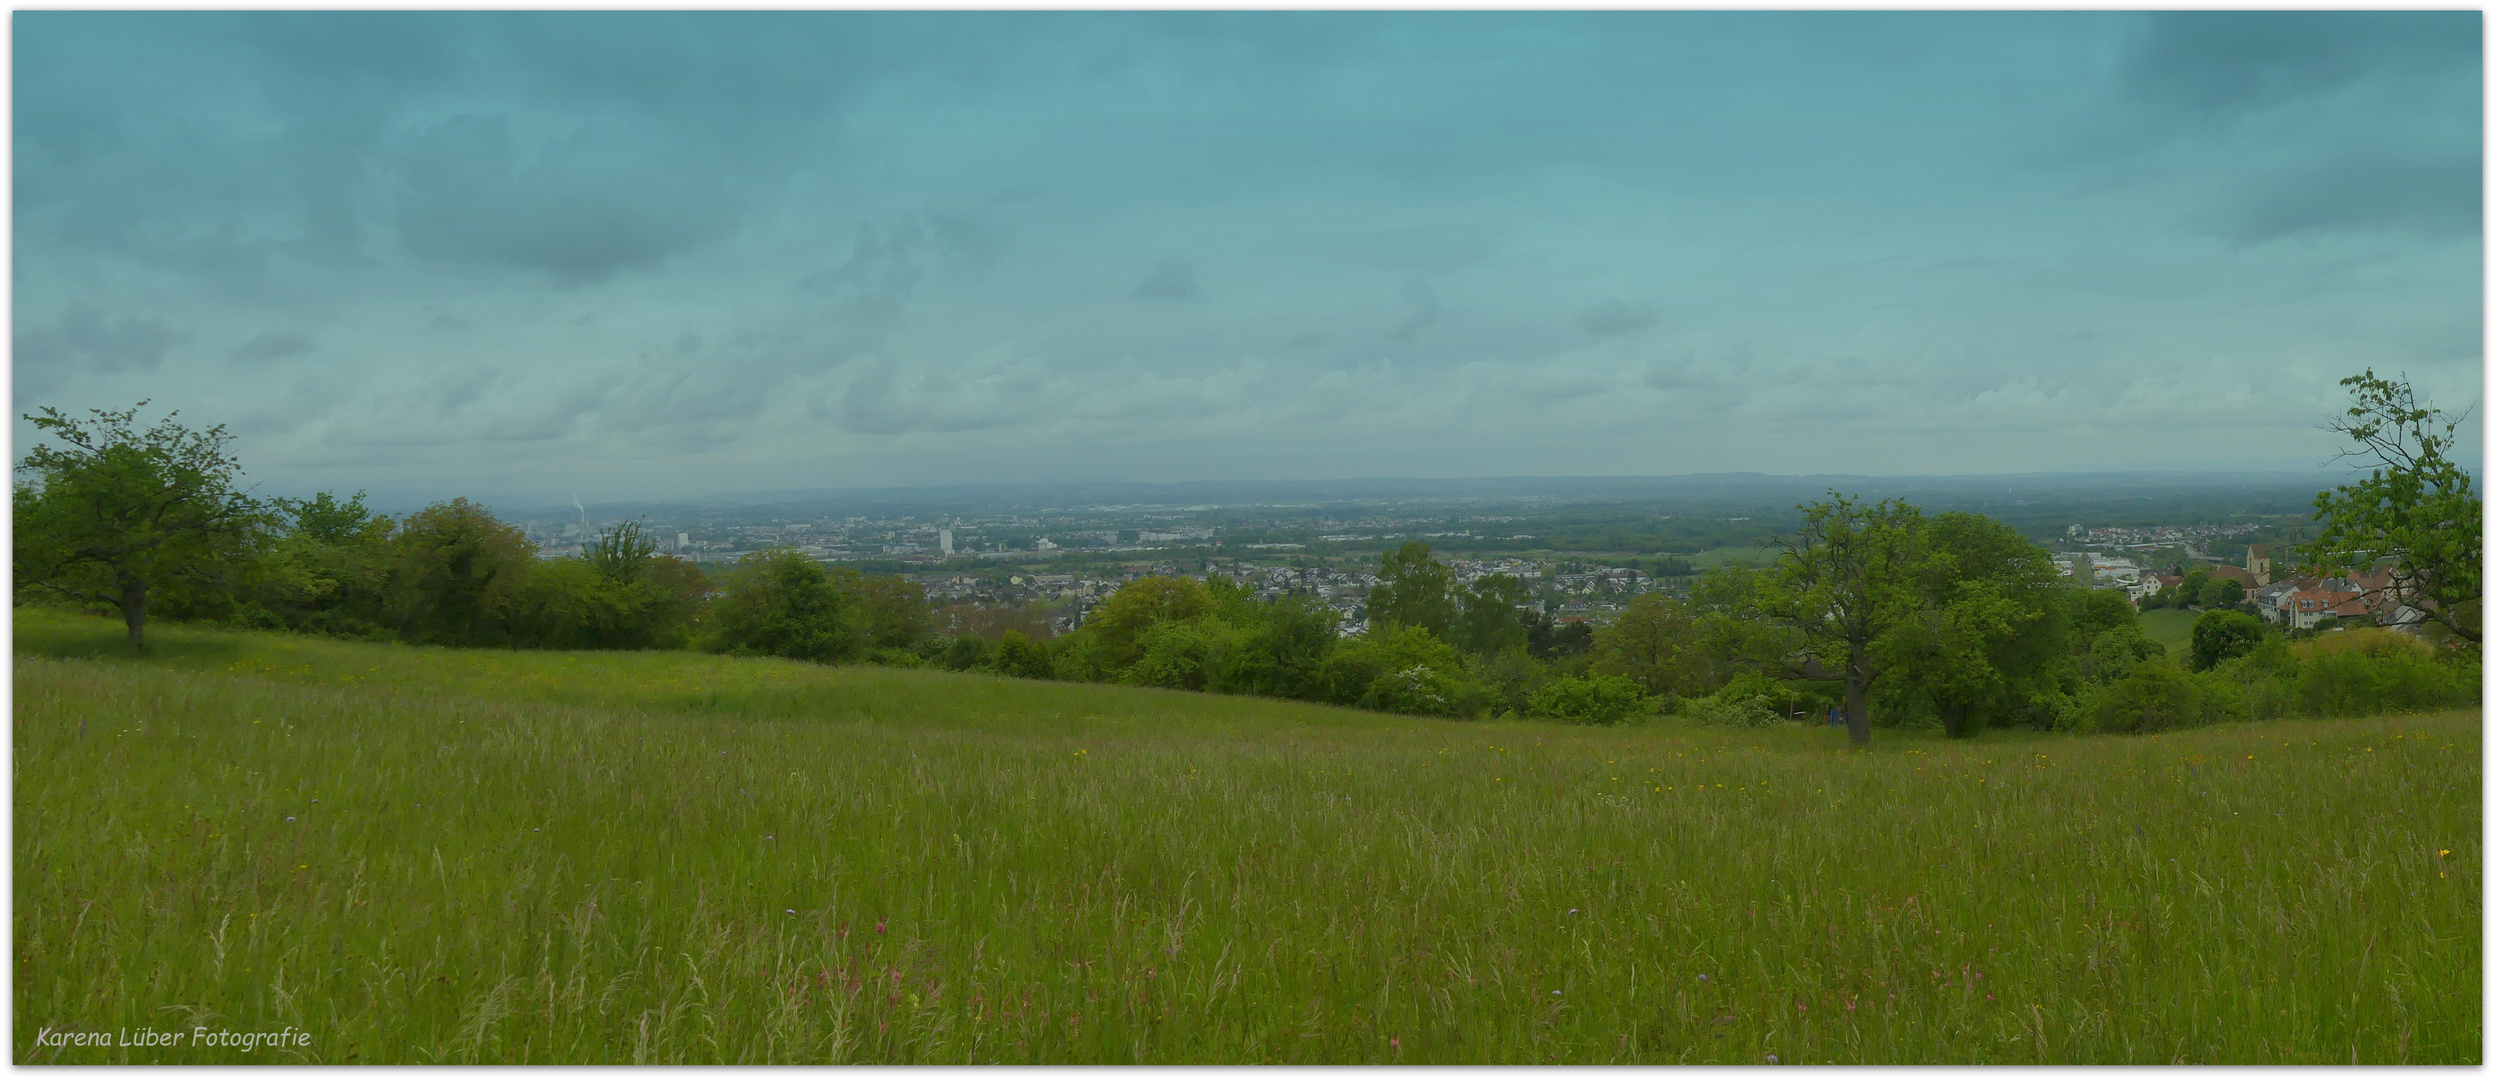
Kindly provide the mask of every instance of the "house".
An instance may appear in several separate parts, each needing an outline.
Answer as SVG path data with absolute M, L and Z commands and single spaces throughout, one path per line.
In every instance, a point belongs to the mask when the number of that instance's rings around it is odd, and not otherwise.
M 2256 579 L 2255 575 L 2250 571 L 2240 567 L 2225 565 L 2218 565 L 2207 568 L 2210 580 L 2234 580 L 2240 583 L 2248 596 L 2254 593 L 2264 582 Z
M 2255 592 L 2250 598 L 2257 612 L 2265 621 L 2280 623 L 2287 622 L 2290 614 L 2289 606 L 2292 597 L 2304 586 L 2315 583 L 2314 579 L 2308 577 L 2270 583 Z
M 2325 618 L 2334 618 L 2346 622 L 2369 622 L 2374 612 L 2368 605 L 2366 589 L 2345 577 L 2317 581 L 2302 579 L 2310 583 L 2296 588 L 2281 605 L 2288 625 L 2296 629 L 2309 629 Z

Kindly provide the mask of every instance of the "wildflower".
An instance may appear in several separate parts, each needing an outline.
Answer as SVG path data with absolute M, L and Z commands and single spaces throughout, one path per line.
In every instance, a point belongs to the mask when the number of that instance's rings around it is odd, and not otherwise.
M 288 822 L 292 822 L 296 821 L 296 817 L 292 816 L 287 816 L 285 820 Z
M 1706 974 L 1702 973 L 1697 976 L 1698 981 L 1707 981 L 1710 977 Z
M 2447 856 L 2451 853 L 2450 849 L 2442 849 L 2438 851 L 2438 858 Z
M 1556 989 L 1551 992 L 1553 996 L 1561 996 L 1562 991 Z
M 880 919 L 875 926 L 875 933 L 882 934 L 886 932 L 886 923 Z
M 1765 1059 L 1768 1064 L 1779 1064 L 1779 1058 L 1774 1054 L 1768 1054 Z
M 787 913 L 792 915 L 796 914 L 795 909 L 785 909 Z
M 1400 1037 L 1390 1037 L 1390 1048 L 1399 1052 L 1400 1048 Z

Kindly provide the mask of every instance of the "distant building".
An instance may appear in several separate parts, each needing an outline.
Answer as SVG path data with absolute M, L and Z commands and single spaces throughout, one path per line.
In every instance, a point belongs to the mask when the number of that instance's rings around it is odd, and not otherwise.
M 691 545 L 689 533 L 680 531 L 675 534 L 675 549 L 680 552 L 689 549 Z
M 2255 544 L 2248 546 L 2245 567 L 2253 576 L 2258 586 L 2268 586 L 2271 582 L 2271 562 L 2268 545 Z
M 949 557 L 955 554 L 955 543 L 954 530 L 949 527 L 938 529 L 939 546 L 940 552 L 945 556 Z

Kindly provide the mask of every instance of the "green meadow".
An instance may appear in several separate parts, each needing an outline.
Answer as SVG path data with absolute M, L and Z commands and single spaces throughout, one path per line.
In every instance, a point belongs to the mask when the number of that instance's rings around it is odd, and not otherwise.
M 1886 729 L 1860 754 L 1835 730 L 1457 722 L 1181 692 L 688 654 L 463 651 L 161 626 L 135 661 L 105 621 L 19 608 L 14 673 L 14 1061 L 261 1063 L 2479 1063 L 2481 1050 L 2481 732 L 2478 712 L 2208 727 L 2148 738 L 1996 732 L 1963 744 Z M 48 1045 L 46 1031 L 302 1031 L 309 1045 L 258 1049 Z
M 2189 655 L 2192 628 L 2201 613 L 2195 610 L 2167 608 L 2150 610 L 2140 613 L 2139 620 L 2141 629 L 2148 638 L 2161 644 L 2173 655 Z

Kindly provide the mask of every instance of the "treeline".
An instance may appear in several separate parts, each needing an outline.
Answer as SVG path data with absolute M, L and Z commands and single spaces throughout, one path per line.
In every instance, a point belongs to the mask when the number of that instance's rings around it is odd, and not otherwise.
M 1258 599 L 1243 585 L 1151 576 L 1126 584 L 1071 633 L 1043 638 L 1039 613 L 936 619 L 915 582 L 823 564 L 785 547 L 748 556 L 721 576 L 660 553 L 633 523 L 604 532 L 581 556 L 547 559 L 483 507 L 457 499 L 396 520 L 370 513 L 358 497 L 260 502 L 241 492 L 223 428 L 135 427 L 136 408 L 75 419 L 48 408 L 26 418 L 54 441 L 28 450 L 13 497 L 15 591 L 121 615 L 137 651 L 149 615 L 452 647 L 691 649 L 832 663 L 868 662 L 1321 701 L 1381 710 L 1462 717 L 1503 714 L 1605 724 L 1671 710 L 1729 725 L 1829 716 L 1867 743 L 1873 725 L 1933 725 L 1956 737 L 2004 725 L 2132 733 L 2232 719 L 2349 715 L 2466 704 L 2478 700 L 2483 511 L 2467 472 L 2449 458 L 2458 420 L 2418 403 L 2406 384 L 2367 375 L 2347 379 L 2358 405 L 2335 425 L 2377 466 L 2367 479 L 2315 497 L 2316 539 L 2303 551 L 2316 573 L 2383 568 L 2396 600 L 2450 637 L 2453 649 L 2370 628 L 2292 643 L 2241 608 L 2241 588 L 2192 577 L 2159 602 L 2201 608 L 2188 655 L 2168 655 L 2118 593 L 2065 586 L 2045 550 L 1993 517 L 1838 497 L 1805 506 L 1772 566 L 1720 568 L 1696 579 L 1686 601 L 1644 594 L 1607 627 L 1555 623 L 1510 575 L 1463 581 L 1419 542 L 1382 555 L 1363 634 L 1342 636 L 1333 611 L 1303 598 Z

